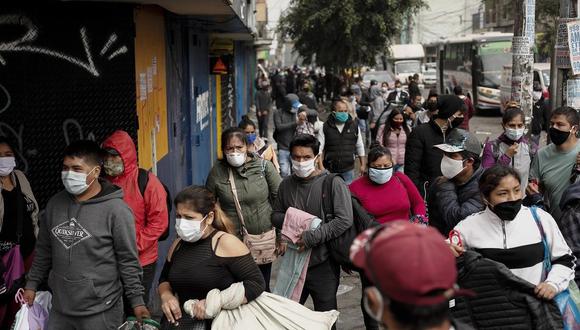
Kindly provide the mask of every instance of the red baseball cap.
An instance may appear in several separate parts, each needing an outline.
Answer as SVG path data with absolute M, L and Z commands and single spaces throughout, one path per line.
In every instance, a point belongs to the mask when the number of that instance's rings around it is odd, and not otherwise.
M 456 284 L 457 275 L 456 260 L 444 238 L 438 231 L 430 227 L 410 223 L 406 221 L 396 221 L 380 227 L 370 229 L 360 234 L 355 240 L 351 248 L 351 259 L 356 266 L 364 270 L 365 274 L 385 296 L 399 302 L 415 305 L 433 305 L 445 302 L 456 296 L 473 295 L 471 291 L 459 289 Z

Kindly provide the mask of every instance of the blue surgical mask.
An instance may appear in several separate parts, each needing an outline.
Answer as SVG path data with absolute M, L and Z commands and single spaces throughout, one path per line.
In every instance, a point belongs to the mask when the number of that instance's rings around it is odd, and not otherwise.
M 341 123 L 345 123 L 348 119 L 349 118 L 349 114 L 346 112 L 335 112 L 335 117 L 337 121 Z
M 391 178 L 393 174 L 393 168 L 391 167 L 389 168 L 385 168 L 381 169 L 375 168 L 369 168 L 368 175 L 369 173 L 369 179 L 375 183 L 380 185 L 388 182 Z
M 251 144 L 253 144 L 255 141 L 257 137 L 255 133 L 250 133 L 252 134 L 247 134 L 248 143 Z
M 508 138 L 513 141 L 518 141 L 524 134 L 525 130 L 524 128 L 518 129 L 506 128 L 505 133 Z

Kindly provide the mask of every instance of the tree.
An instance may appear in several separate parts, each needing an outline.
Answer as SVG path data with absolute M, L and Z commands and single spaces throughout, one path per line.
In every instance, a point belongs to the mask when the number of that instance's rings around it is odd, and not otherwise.
M 539 31 L 541 23 L 541 32 L 537 33 L 536 44 L 540 58 L 546 58 L 551 56 L 555 45 L 556 37 L 557 33 L 556 29 L 557 25 L 557 20 L 559 16 L 559 0 L 536 0 L 536 26 Z
M 296 51 L 309 63 L 314 59 L 317 64 L 331 70 L 342 69 L 358 65 L 376 65 L 376 56 L 385 53 L 394 37 L 400 35 L 404 17 L 414 14 L 425 5 L 424 0 L 292 0 L 291 5 L 281 19 L 278 28 L 282 38 L 288 38 L 294 41 Z

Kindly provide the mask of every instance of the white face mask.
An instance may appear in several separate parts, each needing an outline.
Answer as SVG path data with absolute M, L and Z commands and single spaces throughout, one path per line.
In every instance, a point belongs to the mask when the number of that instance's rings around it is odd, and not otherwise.
M 533 98 L 534 102 L 536 102 L 540 100 L 542 96 L 542 92 L 541 91 L 535 92 L 534 90 L 533 94 Z
M 306 178 L 310 176 L 315 170 L 315 166 L 316 156 L 315 158 L 303 162 L 299 162 L 294 160 L 290 161 L 292 162 L 292 169 L 297 176 L 301 178 Z
M 402 89 L 400 87 L 396 87 L 398 88 L 395 88 L 395 90 L 397 93 L 401 92 Z
M 518 141 L 524 134 L 525 128 L 518 129 L 506 128 L 505 131 L 506 136 L 511 140 L 514 141 Z
M 377 322 L 381 323 L 384 321 L 382 320 L 384 309 L 384 302 L 381 294 L 379 290 L 375 287 L 368 287 L 363 293 L 364 297 L 363 302 L 364 307 L 368 315 Z M 366 290 L 370 291 L 374 291 L 374 294 L 377 299 L 377 312 L 374 312 L 370 306 L 369 299 Z
M 373 168 L 369 168 L 369 179 L 375 183 L 380 185 L 390 181 L 391 178 L 393 174 L 393 169 L 392 167 L 390 168 L 381 169 Z
M 88 175 L 97 168 L 95 166 L 88 174 L 71 171 L 61 171 L 61 177 L 62 181 L 65 188 L 70 194 L 77 196 L 85 192 L 94 182 L 96 178 L 91 181 L 88 185 L 86 182 Z
M 207 214 L 205 217 L 200 220 L 190 220 L 182 218 L 177 218 L 175 227 L 178 235 L 181 239 L 187 242 L 194 242 L 199 241 L 202 237 L 207 227 L 207 225 L 202 232 L 201 227 L 202 222 L 207 218 Z
M 16 165 L 15 161 L 15 157 L 0 157 L 0 176 L 7 176 L 12 173 Z
M 463 160 L 456 160 L 444 155 L 440 166 L 441 171 L 443 176 L 447 178 L 448 179 L 452 179 L 458 175 L 463 169 Z
M 238 167 L 242 166 L 245 162 L 246 158 L 246 154 L 244 153 L 239 153 L 236 152 L 232 153 L 226 154 L 226 158 L 228 163 L 232 166 L 237 168 Z

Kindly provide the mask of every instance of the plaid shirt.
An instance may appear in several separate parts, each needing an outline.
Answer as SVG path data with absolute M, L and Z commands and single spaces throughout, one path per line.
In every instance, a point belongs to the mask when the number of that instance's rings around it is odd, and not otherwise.
M 315 136 L 314 130 L 314 126 L 310 122 L 306 122 L 302 124 L 297 126 L 295 134 L 297 135 L 300 134 L 305 134 Z

